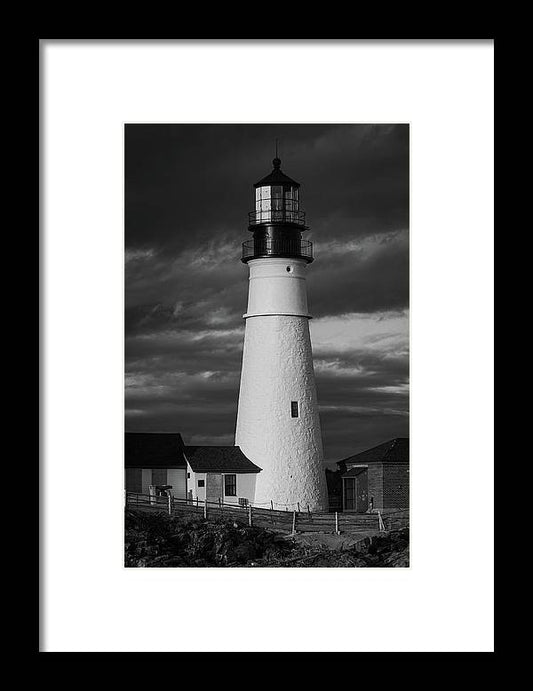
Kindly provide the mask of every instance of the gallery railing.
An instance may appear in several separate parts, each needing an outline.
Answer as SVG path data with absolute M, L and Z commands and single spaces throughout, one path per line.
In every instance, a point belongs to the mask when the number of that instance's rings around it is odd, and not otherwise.
M 258 210 L 249 212 L 249 225 L 256 225 L 268 223 L 287 223 L 305 226 L 305 212 L 297 210 L 284 209 L 282 210 Z
M 286 238 L 281 239 L 261 238 L 263 239 L 256 238 L 244 242 L 242 246 L 242 260 L 246 261 L 253 258 L 270 257 L 285 257 L 304 258 L 309 262 L 313 261 L 313 247 L 312 242 L 300 239 Z

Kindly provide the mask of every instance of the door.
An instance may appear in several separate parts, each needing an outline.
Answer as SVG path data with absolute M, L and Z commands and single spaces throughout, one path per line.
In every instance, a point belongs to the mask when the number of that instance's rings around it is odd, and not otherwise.
M 223 500 L 223 489 L 222 474 L 208 473 L 206 475 L 206 498 L 208 502 L 213 502 L 218 503 L 218 499 Z
M 362 468 L 353 476 L 344 478 L 344 510 L 347 511 L 362 513 L 366 512 L 368 508 L 368 468 Z
M 368 472 L 365 468 L 356 478 L 356 511 L 360 513 L 365 513 L 368 509 Z
M 344 478 L 344 511 L 355 511 L 356 503 L 356 477 L 350 477 L 348 478 Z

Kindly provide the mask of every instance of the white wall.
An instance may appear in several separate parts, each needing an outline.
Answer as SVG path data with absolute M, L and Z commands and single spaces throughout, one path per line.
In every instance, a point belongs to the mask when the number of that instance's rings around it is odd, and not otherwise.
M 286 314 L 300 316 L 309 316 L 308 311 L 305 275 L 307 263 L 299 259 L 271 258 L 251 260 L 248 264 L 250 272 L 247 317 L 262 314 Z
M 256 473 L 251 473 L 249 474 L 236 474 L 236 480 L 237 496 L 228 496 L 224 495 L 224 503 L 233 504 L 238 504 L 238 498 L 247 498 L 251 504 L 255 500 Z M 223 487 L 225 487 L 224 474 L 223 476 Z
M 288 505 L 289 509 L 297 503 L 314 511 L 327 509 L 327 492 L 323 459 L 323 452 L 309 329 L 305 280 L 306 264 L 303 260 L 270 259 L 255 259 L 248 263 L 250 274 L 249 298 L 243 352 L 235 442 L 249 459 L 262 469 L 256 480 L 255 501 L 261 504 L 273 501 L 279 506 Z M 291 418 L 291 400 L 298 403 L 299 414 L 297 418 Z
M 257 473 L 252 473 L 248 474 L 236 474 L 237 496 L 224 496 L 224 503 L 237 504 L 240 497 L 244 497 L 253 503 L 255 496 L 255 490 Z M 187 490 L 192 490 L 193 501 L 197 499 L 201 502 L 205 501 L 205 493 L 206 473 L 195 473 L 188 463 L 187 468 L 184 474 L 190 473 L 190 478 L 187 479 Z M 204 488 L 198 488 L 197 480 L 204 480 Z M 224 473 L 223 475 L 223 488 L 224 486 Z
M 235 443 L 250 460 L 262 469 L 257 478 L 255 500 L 260 503 L 274 502 L 278 504 L 309 506 L 312 511 L 327 509 L 327 492 L 323 462 L 323 452 L 308 321 L 305 316 L 252 316 L 246 322 Z M 297 418 L 291 417 L 291 401 L 298 401 L 299 414 Z
M 192 496 L 195 501 L 198 497 L 198 500 L 203 502 L 205 499 L 205 494 L 206 486 L 205 488 L 206 477 L 206 473 L 195 473 L 192 469 L 188 462 L 186 472 L 190 474 L 190 478 L 187 479 L 187 489 L 192 491 Z M 198 480 L 204 480 L 204 487 L 198 487 Z
M 167 484 L 172 485 L 172 493 L 176 498 L 186 498 L 186 469 L 147 469 L 127 468 L 125 474 L 126 490 L 135 492 L 138 491 L 144 494 L 149 494 L 149 486 L 155 484 Z M 165 480 L 161 481 L 164 476 Z M 165 471 L 163 475 L 162 470 Z

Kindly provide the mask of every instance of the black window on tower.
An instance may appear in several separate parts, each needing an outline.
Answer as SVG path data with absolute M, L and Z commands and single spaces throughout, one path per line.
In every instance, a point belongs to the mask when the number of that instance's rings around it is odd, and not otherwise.
M 296 418 L 297 418 L 299 414 L 298 411 L 298 402 L 296 401 L 291 401 L 291 417 Z

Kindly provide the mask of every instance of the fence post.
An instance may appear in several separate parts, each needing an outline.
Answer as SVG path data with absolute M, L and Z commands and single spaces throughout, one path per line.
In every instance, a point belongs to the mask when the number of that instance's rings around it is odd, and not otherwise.
M 196 500 L 196 506 L 198 509 L 199 503 L 199 498 L 197 495 Z
M 168 495 L 168 511 L 169 515 L 172 515 L 172 497 L 170 493 Z
M 297 502 L 298 512 L 300 512 L 300 504 L 301 503 Z
M 271 500 L 271 521 L 272 525 L 274 523 L 273 508 L 273 501 Z
M 309 507 L 309 505 L 307 505 L 307 509 L 309 520 L 312 521 L 312 518 L 311 513 Z
M 204 519 L 207 519 L 207 498 L 205 498 L 204 503 Z
M 296 511 L 293 511 L 293 515 L 292 530 L 292 534 L 295 534 L 296 530 L 295 531 L 296 525 Z
M 340 534 L 339 528 L 338 517 L 338 513 L 336 510 L 335 515 L 335 530 L 336 534 Z
M 251 527 L 253 526 L 252 511 L 252 506 L 253 505 L 249 504 L 248 513 L 248 518 L 249 526 Z
M 378 509 L 377 514 L 378 512 L 378 522 L 379 530 L 381 531 L 385 531 L 385 527 L 381 514 L 381 513 Z

